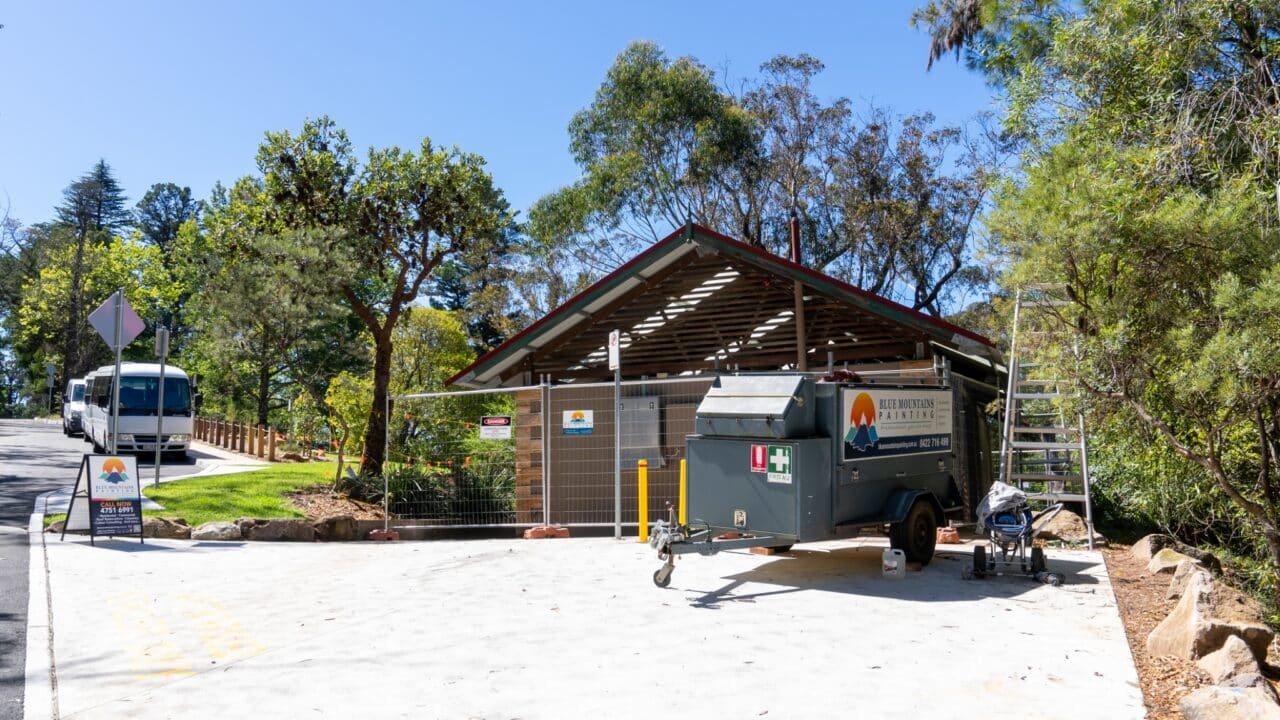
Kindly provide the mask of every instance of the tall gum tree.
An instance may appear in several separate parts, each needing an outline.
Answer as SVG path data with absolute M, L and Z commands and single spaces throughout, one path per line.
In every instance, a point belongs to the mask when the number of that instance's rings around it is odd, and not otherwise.
M 357 161 L 345 132 L 326 116 L 305 123 L 300 133 L 269 133 L 257 156 L 270 216 L 285 228 L 322 230 L 343 300 L 366 327 L 374 345 L 373 390 L 364 442 L 364 474 L 380 474 L 384 460 L 385 414 L 389 392 L 394 333 L 397 324 L 441 265 L 452 258 L 477 265 L 501 240 L 511 221 L 508 205 L 478 155 L 436 147 L 426 138 L 417 152 L 391 148 L 369 150 L 364 162 Z

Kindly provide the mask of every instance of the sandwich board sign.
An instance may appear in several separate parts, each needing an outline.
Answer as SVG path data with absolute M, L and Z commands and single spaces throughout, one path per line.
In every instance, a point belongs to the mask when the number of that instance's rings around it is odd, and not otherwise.
M 99 455 L 85 454 L 83 458 L 74 488 L 62 536 L 69 530 L 89 529 L 91 545 L 96 537 L 105 536 L 109 537 L 135 535 L 142 541 L 142 500 L 136 457 L 128 455 Z

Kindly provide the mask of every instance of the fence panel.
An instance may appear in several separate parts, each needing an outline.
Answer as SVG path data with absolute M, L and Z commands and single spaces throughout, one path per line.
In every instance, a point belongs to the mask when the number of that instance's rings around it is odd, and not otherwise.
M 613 526 L 618 519 L 614 498 L 621 498 L 621 523 L 635 529 L 638 521 L 637 462 L 645 458 L 649 466 L 648 519 L 657 518 L 678 501 L 680 461 L 685 457 L 685 437 L 693 432 L 696 407 L 715 378 L 703 377 L 622 382 L 620 411 L 616 411 L 613 383 L 577 383 L 494 390 L 411 395 L 394 398 L 389 420 L 386 506 L 390 524 L 396 527 L 430 526 L 437 527 L 522 526 L 550 523 L 571 526 Z M 615 425 L 621 421 L 621 493 L 615 491 Z M 492 425 L 482 432 L 484 418 L 508 418 L 511 425 Z
M 543 522 L 541 454 L 533 451 L 540 439 L 538 424 L 531 421 L 529 415 L 541 411 L 530 403 L 541 399 L 541 387 L 489 391 L 440 393 L 394 397 L 389 422 L 385 501 L 391 526 L 471 527 L 537 524 Z M 529 479 L 535 475 L 537 482 L 531 485 Z
M 694 431 L 695 409 L 715 378 L 697 377 L 622 382 L 621 387 L 621 410 L 615 412 L 613 383 L 569 384 L 551 386 L 550 395 L 547 507 L 550 523 L 582 526 L 609 525 L 615 524 L 615 422 L 621 421 L 621 523 L 634 527 L 638 521 L 637 488 L 637 461 L 647 459 L 649 467 L 648 517 L 650 521 L 666 511 L 667 504 L 678 502 L 680 460 L 685 457 L 685 437 Z

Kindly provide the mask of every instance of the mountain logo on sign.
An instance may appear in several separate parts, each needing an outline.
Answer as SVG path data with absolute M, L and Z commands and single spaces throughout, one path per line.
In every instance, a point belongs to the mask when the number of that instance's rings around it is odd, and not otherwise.
M 99 478 L 114 485 L 125 482 L 129 479 L 126 471 L 126 467 L 122 459 L 111 457 L 103 461 L 102 472 Z
M 859 451 L 866 450 L 874 446 L 878 441 L 878 435 L 875 428 L 876 414 L 876 409 L 874 400 L 868 393 L 862 392 L 855 397 L 850 414 L 850 428 L 845 438 L 846 443 L 850 443 Z

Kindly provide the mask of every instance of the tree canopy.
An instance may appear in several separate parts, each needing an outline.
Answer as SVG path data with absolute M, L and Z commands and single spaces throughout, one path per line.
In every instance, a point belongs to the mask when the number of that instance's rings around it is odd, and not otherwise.
M 584 173 L 582 180 L 539 199 L 530 210 L 528 227 L 532 252 L 558 261 L 563 273 L 532 285 L 558 297 L 612 269 L 689 219 L 779 254 L 787 254 L 789 219 L 793 211 L 800 217 L 803 263 L 932 314 L 944 314 L 962 294 L 987 280 L 972 252 L 977 218 L 993 181 L 993 154 L 999 150 L 986 133 L 937 126 L 928 113 L 898 117 L 891 110 L 871 108 L 860 118 L 845 98 L 823 103 L 811 87 L 824 64 L 809 55 L 775 57 L 761 66 L 761 76 L 733 94 L 719 89 L 714 73 L 690 57 L 671 59 L 653 43 L 633 43 L 614 61 L 590 106 L 575 115 L 569 127 L 571 151 Z
M 1075 337 L 1076 355 L 1064 354 L 1058 368 L 1089 392 L 1091 410 L 1119 451 L 1103 446 L 1099 455 L 1104 473 L 1109 459 L 1130 470 L 1120 455 L 1135 432 L 1157 440 L 1194 470 L 1178 475 L 1189 489 L 1197 474 L 1207 479 L 1236 512 L 1227 522 L 1247 528 L 1246 552 L 1270 560 L 1270 582 L 1264 584 L 1280 601 L 1280 464 L 1280 360 L 1272 350 L 1277 336 L 1275 286 L 1280 257 L 1280 137 L 1275 131 L 1280 103 L 1280 5 L 1232 0 L 1050 2 L 930 2 L 916 17 L 934 30 L 934 51 L 957 49 L 1006 94 L 1006 127 L 1024 141 L 1024 172 L 1004 185 L 989 224 L 1009 263 L 1005 284 L 1015 288 L 1031 282 L 1064 282 L 1073 301 L 1057 318 Z M 1168 483 L 1169 477 L 1143 476 L 1146 483 Z M 1205 523 L 1202 532 L 1229 537 Z M 1187 514 L 1174 522 L 1188 528 Z

